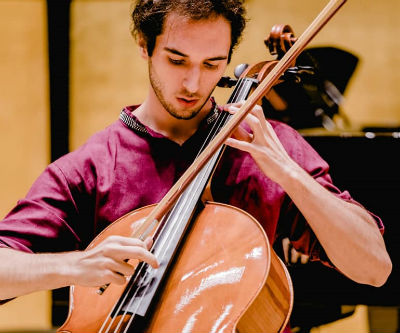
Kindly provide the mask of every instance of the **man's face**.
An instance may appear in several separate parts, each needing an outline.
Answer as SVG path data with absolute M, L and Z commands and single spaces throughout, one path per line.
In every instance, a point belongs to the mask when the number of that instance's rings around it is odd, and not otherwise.
M 225 70 L 231 43 L 231 30 L 229 22 L 222 17 L 216 17 L 211 19 L 196 21 L 186 19 L 172 12 L 167 17 L 164 23 L 165 28 L 163 33 L 157 37 L 155 47 L 152 55 L 149 59 L 149 69 L 151 86 L 154 92 L 153 98 L 157 98 L 170 115 L 178 119 L 190 119 L 196 116 L 208 100 L 217 83 Z

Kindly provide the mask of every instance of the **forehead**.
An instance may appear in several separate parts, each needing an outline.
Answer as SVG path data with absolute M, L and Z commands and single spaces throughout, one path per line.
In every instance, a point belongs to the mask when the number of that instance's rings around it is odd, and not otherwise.
M 199 56 L 206 58 L 210 58 L 218 56 L 227 56 L 231 45 L 231 29 L 230 24 L 223 16 L 214 16 L 208 19 L 195 20 L 189 19 L 175 13 L 171 13 L 165 18 L 163 33 L 157 37 L 156 48 L 163 49 L 167 48 L 174 49 L 191 57 Z

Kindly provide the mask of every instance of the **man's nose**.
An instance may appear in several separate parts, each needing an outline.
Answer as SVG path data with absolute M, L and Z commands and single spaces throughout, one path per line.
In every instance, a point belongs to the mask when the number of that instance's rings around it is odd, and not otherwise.
M 186 89 L 188 93 L 193 94 L 197 92 L 199 90 L 200 84 L 201 73 L 199 68 L 193 66 L 186 74 L 186 75 L 183 81 L 183 85 L 185 89 Z

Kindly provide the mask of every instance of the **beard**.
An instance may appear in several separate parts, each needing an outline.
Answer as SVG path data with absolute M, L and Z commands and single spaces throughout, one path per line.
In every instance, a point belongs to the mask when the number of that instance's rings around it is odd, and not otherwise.
M 173 117 L 177 119 L 189 120 L 195 117 L 201 110 L 209 99 L 211 95 L 213 90 L 210 93 L 201 105 L 192 109 L 186 109 L 180 110 L 174 106 L 165 99 L 163 91 L 164 91 L 164 86 L 159 79 L 157 75 L 153 69 L 152 63 L 150 58 L 149 63 L 149 73 L 150 83 L 159 101 L 165 110 Z M 186 91 L 183 91 L 179 94 L 190 98 L 194 97 L 198 98 L 198 95 L 191 94 Z

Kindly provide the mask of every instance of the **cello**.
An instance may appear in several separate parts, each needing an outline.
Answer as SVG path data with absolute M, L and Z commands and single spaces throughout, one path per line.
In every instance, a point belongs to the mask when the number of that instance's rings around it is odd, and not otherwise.
M 223 144 L 257 102 L 269 91 L 308 43 L 343 4 L 345 0 L 332 0 L 282 58 L 267 70 L 262 70 L 265 64 L 252 68 L 261 74 L 254 78 L 254 71 L 246 71 L 247 75 L 240 78 L 228 103 L 234 103 L 250 96 L 234 116 L 223 112 L 195 161 L 158 204 L 138 209 L 125 215 L 113 223 L 96 237 L 88 248 L 94 247 L 108 237 L 115 234 L 136 237 L 144 239 L 151 234 L 154 240 L 152 251 L 160 261 L 160 267 L 156 270 L 143 263 L 129 260 L 136 268 L 135 272 L 123 286 L 107 285 L 97 288 L 71 286 L 70 309 L 66 322 L 56 331 L 60 333 L 73 332 L 170 332 L 281 332 L 287 324 L 293 303 L 293 292 L 289 275 L 283 264 L 273 251 L 260 224 L 246 212 L 228 205 L 207 201 L 202 208 L 199 201 L 224 148 Z

